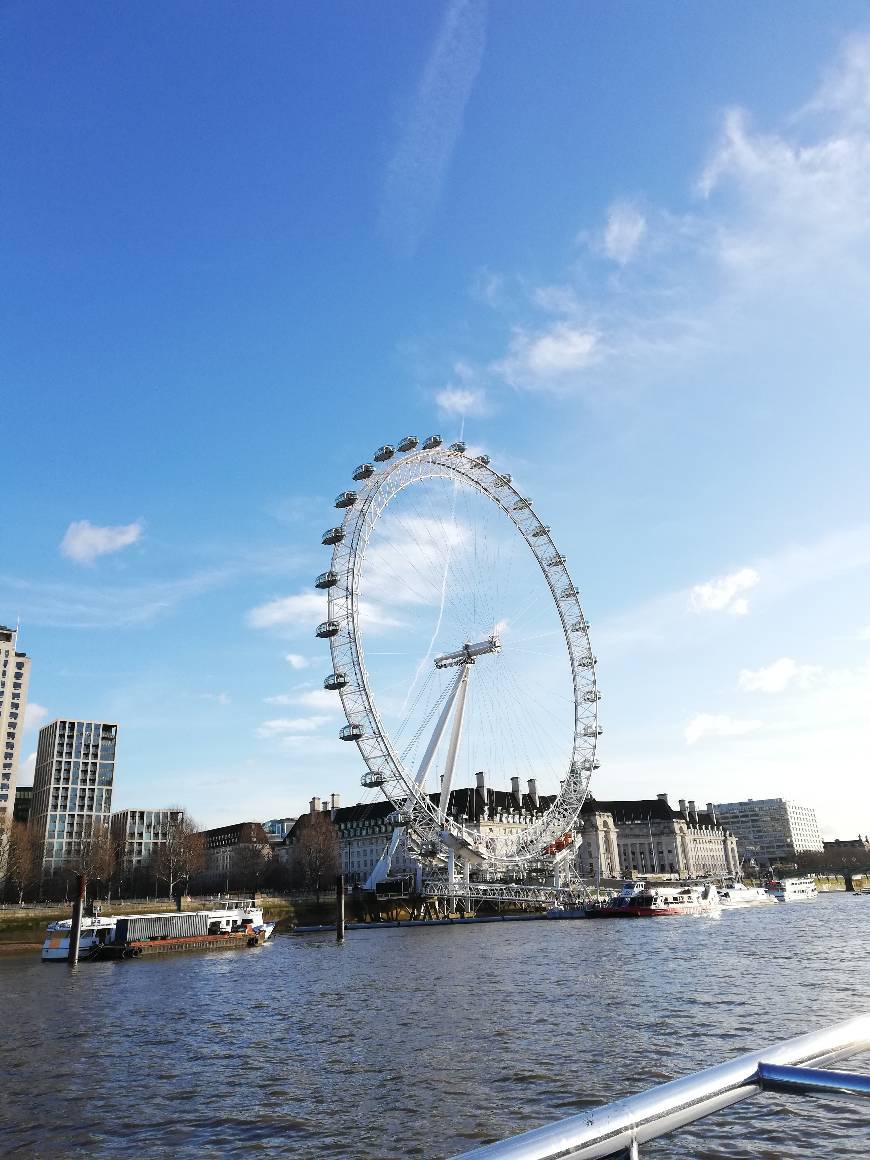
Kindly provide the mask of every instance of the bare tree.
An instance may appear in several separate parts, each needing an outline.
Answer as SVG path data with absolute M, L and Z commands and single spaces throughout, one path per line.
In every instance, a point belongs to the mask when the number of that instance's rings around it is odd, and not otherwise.
M 43 846 L 38 837 L 28 824 L 16 821 L 8 832 L 6 867 L 6 881 L 17 893 L 19 906 L 23 903 L 25 894 L 38 887 L 41 879 Z
M 157 881 L 166 883 L 169 897 L 174 897 L 179 889 L 187 889 L 191 878 L 202 870 L 204 863 L 204 840 L 198 826 L 183 810 L 179 810 L 171 819 L 168 826 L 166 840 L 158 845 L 151 856 L 150 869 Z
M 338 833 L 327 812 L 307 814 L 298 820 L 295 829 L 295 838 L 290 853 L 290 864 L 293 883 L 315 891 L 319 903 L 321 889 L 330 884 L 340 869 L 340 846 Z
M 254 895 L 271 861 L 271 849 L 264 832 L 261 838 L 252 834 L 252 840 L 241 844 L 236 848 L 233 854 L 231 875 L 237 887 Z

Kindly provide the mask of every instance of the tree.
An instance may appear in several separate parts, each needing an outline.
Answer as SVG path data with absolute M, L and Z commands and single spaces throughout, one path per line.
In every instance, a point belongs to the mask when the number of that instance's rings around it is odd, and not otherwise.
M 319 903 L 321 889 L 332 881 L 340 871 L 340 846 L 338 833 L 328 814 L 321 812 L 305 815 L 296 823 L 294 840 L 290 852 L 291 879 L 295 884 L 315 891 Z
M 202 870 L 204 863 L 204 839 L 197 824 L 182 810 L 178 810 L 170 819 L 165 840 L 158 845 L 151 856 L 150 868 L 157 882 L 166 882 L 169 897 L 174 897 L 178 890 L 187 888 L 192 877 Z
M 233 852 L 231 876 L 236 888 L 255 894 L 271 860 L 271 849 L 264 831 L 261 838 L 253 833 L 250 841 L 241 843 Z
M 25 894 L 39 886 L 42 868 L 42 845 L 37 836 L 25 822 L 14 822 L 8 833 L 6 867 L 6 881 L 17 893 L 19 906 L 23 903 Z

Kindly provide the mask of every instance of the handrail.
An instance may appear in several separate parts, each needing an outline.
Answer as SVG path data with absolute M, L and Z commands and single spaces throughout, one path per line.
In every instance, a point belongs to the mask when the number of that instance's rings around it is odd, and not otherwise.
M 636 1158 L 638 1146 L 767 1089 L 764 1064 L 792 1066 L 825 1064 L 870 1049 L 870 1012 L 821 1030 L 815 1031 L 669 1082 L 624 1099 L 564 1119 L 560 1121 L 462 1154 L 453 1160 L 589 1160 L 628 1154 Z M 839 1073 L 840 1083 L 826 1085 L 829 1092 L 845 1090 L 841 1078 L 849 1073 Z M 812 1090 L 812 1074 L 808 1066 L 805 1091 Z

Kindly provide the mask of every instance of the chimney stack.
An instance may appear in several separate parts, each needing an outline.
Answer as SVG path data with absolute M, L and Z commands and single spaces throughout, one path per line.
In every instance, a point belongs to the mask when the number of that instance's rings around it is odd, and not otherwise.
M 708 801 L 707 806 L 707 811 L 711 818 L 714 826 L 718 825 L 718 822 L 714 804 Z
M 668 804 L 668 797 L 667 793 L 658 793 L 657 796 L 657 800 L 666 804 Z
M 534 809 L 538 808 L 539 801 L 536 781 L 535 777 L 528 780 L 528 791 Z
M 688 819 L 688 815 L 687 804 L 685 799 L 679 799 L 679 809 L 684 818 Z
M 484 799 L 486 794 L 485 779 L 484 771 L 476 771 L 476 785 L 477 791 Z
M 330 809 L 329 803 L 325 800 L 321 804 L 321 813 L 329 813 Z
M 337 810 L 340 806 L 340 802 L 341 798 L 339 793 L 332 793 L 330 799 L 330 807 L 332 811 Z
M 320 811 L 320 798 L 317 796 L 311 798 L 310 805 L 310 811 L 312 814 L 316 813 Z
M 517 805 L 521 804 L 520 780 L 518 776 L 511 777 L 511 790 L 514 800 Z
M 689 817 L 692 822 L 696 824 L 698 823 L 698 818 L 697 813 L 696 804 L 694 800 L 689 800 L 688 805 L 689 813 Z

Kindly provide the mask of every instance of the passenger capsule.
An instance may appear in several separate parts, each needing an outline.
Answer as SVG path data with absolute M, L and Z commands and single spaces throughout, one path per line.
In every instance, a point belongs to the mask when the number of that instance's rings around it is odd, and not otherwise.
M 391 445 L 384 445 L 378 449 L 373 458 L 378 462 L 385 462 L 394 456 L 395 452 L 395 448 Z
M 564 555 L 558 553 L 546 561 L 548 567 L 560 567 L 565 565 L 566 559 Z
M 479 465 L 485 467 L 489 466 L 491 462 L 490 456 L 486 454 L 480 454 L 479 456 L 475 457 L 474 462 Z
M 532 500 L 528 498 L 519 498 L 512 506 L 512 511 L 517 511 L 526 510 L 530 508 L 532 504 Z
M 410 815 L 407 811 L 401 810 L 396 810 L 387 817 L 387 822 L 394 826 L 407 826 L 410 821 Z
M 509 486 L 512 482 L 512 476 L 507 473 L 498 477 L 496 483 L 496 487 Z
M 584 618 L 573 622 L 570 626 L 571 632 L 583 632 L 588 630 L 589 624 Z
M 332 570 L 329 570 L 318 575 L 315 581 L 315 587 L 319 589 L 328 589 L 335 586 L 338 582 L 338 573 Z
M 398 443 L 397 448 L 398 451 L 404 453 L 414 450 L 418 445 L 418 440 L 415 436 L 407 435 Z
M 587 703 L 594 703 L 600 700 L 601 696 L 600 692 L 597 690 L 589 690 L 583 694 L 583 700 Z
M 337 636 L 340 630 L 339 622 L 334 620 L 328 620 L 319 624 L 316 629 L 316 635 L 318 638 L 325 639 Z
M 594 667 L 597 662 L 597 657 L 589 653 L 578 658 L 578 663 L 580 667 L 590 669 Z
M 353 491 L 344 491 L 337 496 L 335 502 L 335 507 L 339 509 L 349 508 L 355 504 L 357 500 L 357 493 Z
M 578 597 L 579 594 L 576 588 L 571 584 L 561 591 L 561 599 L 570 599 Z
M 449 450 L 456 453 L 460 454 L 464 454 L 467 448 L 466 442 L 461 441 L 457 441 L 450 445 Z
M 600 767 L 600 763 L 596 760 L 587 758 L 579 763 L 579 768 L 584 772 L 591 772 Z
M 363 735 L 363 728 L 361 724 L 354 723 L 343 726 L 339 732 L 339 739 L 346 741 L 355 741 L 360 739 Z
M 432 450 L 436 449 L 442 445 L 443 441 L 441 435 L 431 435 L 425 439 L 422 445 L 423 449 L 428 450 Z
M 549 536 L 551 528 L 548 526 L 541 525 L 532 532 L 532 536 L 536 538 L 545 536 Z
M 323 534 L 321 543 L 326 546 L 331 546 L 341 542 L 345 537 L 345 533 L 341 527 L 336 527 L 328 529 Z
M 586 725 L 583 729 L 583 735 L 586 737 L 596 737 L 601 735 L 603 731 L 602 728 L 594 725 Z
M 324 689 L 331 691 L 338 691 L 346 687 L 348 683 L 348 679 L 345 673 L 337 671 L 330 674 L 324 679 L 323 684 Z
M 360 777 L 360 783 L 363 788 L 379 788 L 386 783 L 386 776 L 380 771 L 374 771 L 368 770 Z
M 353 473 L 352 477 L 354 481 L 361 482 L 371 477 L 375 473 L 375 469 L 370 463 L 363 463 L 357 467 Z

